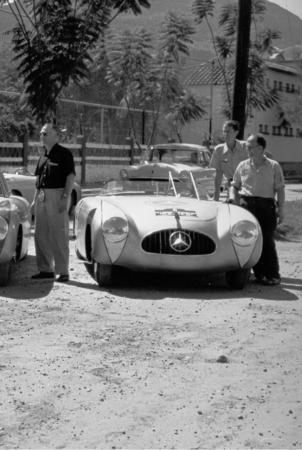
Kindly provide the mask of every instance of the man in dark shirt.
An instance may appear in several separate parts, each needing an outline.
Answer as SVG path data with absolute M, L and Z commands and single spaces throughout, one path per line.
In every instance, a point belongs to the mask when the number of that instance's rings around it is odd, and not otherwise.
M 45 150 L 44 156 L 41 156 L 38 162 L 35 173 L 37 177 L 36 190 L 32 206 L 35 212 L 35 242 L 37 265 L 39 272 L 31 277 L 34 279 L 53 279 L 56 273 L 58 276 L 56 281 L 63 282 L 69 282 L 69 222 L 68 211 L 70 200 L 70 196 L 74 182 L 75 176 L 75 168 L 72 154 L 69 150 L 58 143 L 58 136 L 53 124 L 47 123 L 42 127 L 40 135 L 41 142 Z

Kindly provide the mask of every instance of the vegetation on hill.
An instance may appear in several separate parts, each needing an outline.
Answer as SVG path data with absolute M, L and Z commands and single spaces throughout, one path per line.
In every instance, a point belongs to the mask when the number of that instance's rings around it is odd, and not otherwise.
M 18 103 L 13 98 L 0 97 L 0 107 L 2 115 L 6 116 L 6 122 L 12 120 L 11 115 L 15 120 L 24 122 L 24 118 L 32 119 L 31 111 L 41 121 L 50 112 L 56 111 L 56 99 L 62 91 L 71 98 L 91 99 L 95 102 L 112 103 L 127 100 L 128 96 L 117 96 L 112 84 L 110 90 L 106 76 L 106 66 L 96 68 L 96 63 L 90 49 L 102 45 L 105 30 L 110 26 L 112 34 L 118 28 L 122 35 L 124 29 L 137 36 L 138 29 L 143 27 L 152 40 L 153 50 L 160 43 L 160 25 L 169 10 L 173 10 L 173 14 L 178 14 L 189 23 L 195 21 L 192 7 L 194 0 L 152 0 L 150 9 L 145 8 L 148 4 L 148 0 L 128 0 L 121 4 L 126 5 L 126 10 L 122 9 L 120 0 L 95 0 L 91 2 L 82 1 L 76 4 L 86 5 L 91 4 L 96 8 L 93 14 L 81 14 L 71 17 L 70 13 L 72 2 L 67 0 L 61 2 L 49 1 L 41 1 L 37 2 L 35 25 L 31 32 L 23 30 L 21 21 L 13 34 L 13 43 L 19 66 L 19 76 L 15 66 L 9 62 L 11 53 L 9 41 L 12 35 L 3 35 L 3 39 L 0 43 L 0 54 L 2 58 L 2 66 L 0 70 L 0 78 L 2 89 L 8 91 L 23 90 L 25 80 L 25 87 L 32 109 L 28 112 L 24 102 Z M 178 74 L 180 83 L 186 73 L 212 54 L 212 44 L 209 38 L 208 28 L 202 25 L 196 26 L 196 32 L 188 44 L 188 51 L 179 53 L 178 69 L 183 68 Z M 302 21 L 273 4 L 267 1 L 267 11 L 260 26 L 265 27 L 268 21 L 283 33 L 280 43 L 289 43 L 289 33 L 285 26 L 290 18 L 292 24 L 290 38 L 295 30 L 300 29 L 296 42 L 302 39 Z M 8 14 L 10 6 L 2 7 L 0 14 L 0 30 L 6 31 L 16 24 L 16 17 Z M 171 117 L 180 122 L 185 116 L 179 115 L 180 107 L 187 114 L 188 100 L 192 100 L 183 91 L 179 98 L 178 109 L 171 108 Z M 212 28 L 216 32 L 218 25 L 218 14 L 212 14 Z M 218 7 L 228 4 L 228 0 L 220 0 Z M 254 79 L 260 81 L 259 70 L 254 73 Z M 254 94 L 254 100 L 258 101 L 260 97 Z M 134 16 L 132 11 L 142 13 Z M 25 25 L 30 19 L 29 15 L 25 20 Z M 28 0 L 24 0 L 29 5 L 33 3 Z M 108 65 L 108 59 L 103 61 Z M 139 104 L 136 99 L 134 103 Z

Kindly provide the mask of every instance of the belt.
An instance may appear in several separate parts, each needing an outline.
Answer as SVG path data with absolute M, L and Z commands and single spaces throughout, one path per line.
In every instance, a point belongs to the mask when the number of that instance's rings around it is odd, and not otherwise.
M 272 198 L 268 198 L 256 196 L 249 196 L 241 195 L 240 197 L 249 204 L 254 204 L 269 205 L 267 206 L 273 205 L 275 204 L 275 200 Z

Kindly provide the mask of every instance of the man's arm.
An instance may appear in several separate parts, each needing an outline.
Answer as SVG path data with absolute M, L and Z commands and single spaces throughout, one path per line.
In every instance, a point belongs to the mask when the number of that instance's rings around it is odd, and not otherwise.
M 285 190 L 284 186 L 283 186 L 276 190 L 278 207 L 278 211 L 279 223 L 283 222 L 285 218 L 284 208 L 285 202 Z
M 215 201 L 218 201 L 220 196 L 220 192 L 223 175 L 223 172 L 219 170 L 216 170 L 214 185 L 215 185 L 214 198 Z
M 239 202 L 239 190 L 235 186 L 231 185 L 229 189 L 229 194 L 228 203 L 237 204 L 238 206 Z
M 67 211 L 70 197 L 74 183 L 75 177 L 75 173 L 71 173 L 66 177 L 66 181 L 65 185 L 59 204 L 59 212 L 61 213 L 65 211 Z
M 67 177 L 65 187 L 63 192 L 63 196 L 69 198 L 69 195 L 70 197 L 74 185 L 75 177 L 74 173 L 70 173 Z
M 223 175 L 223 173 L 220 166 L 220 154 L 219 150 L 219 146 L 214 149 L 209 165 L 209 168 L 213 168 L 216 170 L 214 184 L 214 200 L 218 202 L 220 195 L 220 191 Z

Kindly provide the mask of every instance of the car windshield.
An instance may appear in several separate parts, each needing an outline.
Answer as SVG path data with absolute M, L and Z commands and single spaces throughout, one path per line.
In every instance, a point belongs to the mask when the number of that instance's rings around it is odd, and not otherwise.
M 169 196 L 188 197 L 195 198 L 210 199 L 212 194 L 204 182 L 204 180 L 199 180 L 194 178 L 190 173 L 186 178 L 177 178 L 170 175 L 169 179 L 155 178 L 132 178 L 113 180 L 108 181 L 102 188 L 99 193 L 102 195 L 136 195 Z
M 177 149 L 154 149 L 152 157 L 152 162 L 176 163 L 187 164 L 208 164 L 210 159 L 207 151 L 201 151 L 193 150 L 185 149 L 187 150 Z

